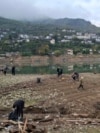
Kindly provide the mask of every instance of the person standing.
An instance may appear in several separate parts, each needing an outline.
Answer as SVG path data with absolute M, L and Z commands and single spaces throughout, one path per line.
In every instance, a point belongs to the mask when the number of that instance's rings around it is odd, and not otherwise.
M 2 70 L 3 74 L 6 75 L 7 74 L 8 66 L 6 65 Z
M 84 89 L 83 82 L 83 77 L 80 78 L 80 83 L 78 87 L 78 89 L 81 89 L 79 88 Z
M 59 67 L 57 69 L 57 73 L 58 77 L 62 76 L 63 72 L 63 69 Z
M 15 75 L 15 66 L 12 66 L 12 75 Z

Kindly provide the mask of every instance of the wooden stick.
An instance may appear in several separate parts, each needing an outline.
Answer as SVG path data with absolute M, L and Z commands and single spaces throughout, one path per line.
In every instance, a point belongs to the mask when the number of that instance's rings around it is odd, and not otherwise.
M 18 126 L 19 132 L 23 133 L 21 132 L 23 132 L 22 129 L 22 125 L 21 127 L 19 120 L 18 122 Z
M 10 123 L 14 125 L 17 125 L 19 123 L 17 122 L 12 120 L 4 120 L 0 122 L 1 123 Z M 23 122 L 19 122 L 21 124 L 23 124 Z
M 24 133 L 26 128 L 27 122 L 27 118 L 26 118 L 23 129 L 22 133 Z

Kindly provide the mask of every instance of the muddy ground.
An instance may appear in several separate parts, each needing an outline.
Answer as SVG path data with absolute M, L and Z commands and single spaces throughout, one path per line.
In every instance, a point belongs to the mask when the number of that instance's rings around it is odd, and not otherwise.
M 34 123 L 35 126 L 46 130 L 42 131 L 39 132 L 60 133 L 99 133 L 100 131 L 100 127 L 99 129 L 100 123 L 100 74 L 88 73 L 82 73 L 79 75 L 83 77 L 83 81 L 84 89 L 80 88 L 80 90 L 77 89 L 79 85 L 80 81 L 73 81 L 71 77 L 71 74 L 65 74 L 60 78 L 57 77 L 57 75 L 27 75 L 29 76 L 21 75 L 14 75 L 16 76 L 6 75 L 7 76 L 1 75 L 0 78 L 0 83 L 1 81 L 0 88 L 0 119 L 1 127 L 4 127 L 3 129 L 1 128 L 0 130 L 5 133 L 9 132 L 7 126 L 5 129 L 3 121 L 4 121 L 8 119 L 8 115 L 10 112 L 14 101 L 20 98 L 24 98 L 25 102 L 24 117 L 24 119 L 28 118 L 27 119 L 29 123 Z M 41 82 L 37 84 L 37 78 L 41 78 Z M 34 131 L 30 131 L 32 132 L 34 133 Z

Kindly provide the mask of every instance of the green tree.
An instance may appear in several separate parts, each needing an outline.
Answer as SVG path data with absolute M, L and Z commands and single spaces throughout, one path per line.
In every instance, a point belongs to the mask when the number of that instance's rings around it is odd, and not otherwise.
M 57 55 L 57 57 L 61 55 L 61 51 L 59 50 L 55 50 L 54 53 L 56 57 Z
M 38 52 L 40 55 L 47 55 L 49 52 L 49 45 L 45 44 L 47 45 L 43 45 L 39 47 Z

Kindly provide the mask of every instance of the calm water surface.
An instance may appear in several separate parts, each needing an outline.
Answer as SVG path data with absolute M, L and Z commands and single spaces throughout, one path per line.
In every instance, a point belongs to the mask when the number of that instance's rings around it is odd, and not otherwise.
M 28 65 L 30 66 L 22 66 L 18 67 L 17 65 L 16 69 L 16 73 L 19 74 L 56 74 L 56 70 L 59 65 L 55 65 L 41 66 L 32 66 Z M 63 68 L 63 73 L 66 73 L 64 74 L 69 73 L 73 73 L 71 72 L 76 71 L 82 73 L 91 72 L 91 73 L 93 72 L 100 73 L 100 64 L 80 64 L 82 65 L 78 64 L 75 64 L 71 65 L 65 65 L 61 66 L 61 65 L 59 66 Z

